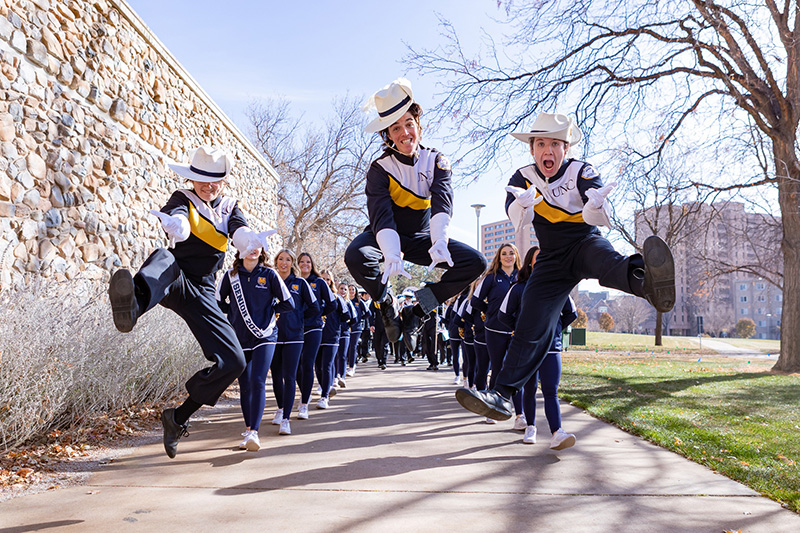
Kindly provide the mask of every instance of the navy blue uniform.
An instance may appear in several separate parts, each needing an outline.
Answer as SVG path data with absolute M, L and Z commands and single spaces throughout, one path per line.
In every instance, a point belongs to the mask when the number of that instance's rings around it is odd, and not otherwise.
M 324 317 L 336 309 L 336 302 L 334 293 L 323 279 L 311 273 L 306 280 L 317 298 L 319 306 L 318 311 L 315 315 L 306 317 L 303 347 L 299 364 L 297 380 L 300 385 L 301 397 L 301 404 L 309 404 L 313 386 L 315 365 L 322 340 L 322 331 L 324 324 Z
M 541 364 L 558 329 L 559 312 L 563 307 L 572 289 L 583 279 L 595 278 L 604 286 L 644 297 L 643 280 L 634 276 L 634 271 L 643 271 L 644 263 L 640 253 L 625 257 L 617 252 L 595 227 L 586 223 L 583 218 L 583 206 L 587 201 L 586 190 L 603 186 L 598 173 L 589 163 L 570 159 L 566 161 L 556 175 L 547 180 L 533 164 L 519 169 L 511 178 L 509 185 L 525 188 L 535 186 L 543 201 L 534 206 L 533 225 L 541 247 L 533 273 L 525 286 L 518 320 L 495 389 L 509 399 L 525 385 Z M 515 197 L 509 192 L 506 203 L 506 210 L 514 202 Z
M 313 291 L 305 279 L 290 273 L 284 281 L 296 305 L 293 311 L 281 314 L 278 320 L 278 340 L 275 354 L 271 367 L 273 389 L 279 409 L 283 409 L 283 420 L 289 420 L 294 404 L 297 374 L 304 340 L 305 325 L 306 321 L 319 315 L 320 310 L 318 301 Z
M 453 198 L 450 163 L 440 152 L 420 146 L 418 153 L 412 157 L 387 149 L 371 165 L 366 176 L 366 190 L 369 224 L 364 231 L 351 242 L 345 253 L 345 262 L 354 278 L 376 302 L 382 302 L 388 289 L 381 281 L 380 263 L 384 260 L 375 236 L 382 229 L 390 229 L 399 233 L 401 248 L 405 260 L 426 267 L 432 262 L 427 250 L 431 247 L 430 218 L 441 212 L 451 218 Z M 444 263 L 436 266 L 447 269 L 439 282 L 428 285 L 439 303 L 443 302 L 459 292 L 486 269 L 485 257 L 469 246 L 451 239 L 447 246 L 454 264 L 453 268 Z
M 511 339 L 511 329 L 505 328 L 498 317 L 500 306 L 515 280 L 518 272 L 515 268 L 510 276 L 501 268 L 495 273 L 489 273 L 480 281 L 471 300 L 472 306 L 486 315 L 485 328 L 485 334 L 486 348 L 489 360 L 489 366 L 492 370 L 490 379 L 488 384 L 489 388 L 493 388 L 499 375 L 508 345 Z M 479 357 L 478 362 L 478 371 L 485 372 Z M 514 404 L 519 407 L 520 413 L 522 408 L 519 398 Z M 483 373 L 480 381 L 483 382 Z M 481 383 L 477 383 L 479 388 Z
M 247 224 L 236 200 L 221 195 L 209 203 L 202 200 L 191 190 L 181 189 L 174 192 L 161 211 L 170 215 L 185 215 L 190 222 L 190 236 L 170 249 L 158 248 L 150 255 L 134 278 L 137 293 L 142 295 L 140 306 L 143 313 L 159 304 L 174 311 L 183 318 L 198 341 L 205 357 L 212 365 L 196 373 L 185 383 L 190 399 L 199 404 L 214 405 L 225 390 L 242 373 L 246 365 L 245 356 L 234 330 L 216 301 L 215 274 L 222 266 L 227 248 L 228 239 L 240 228 Z

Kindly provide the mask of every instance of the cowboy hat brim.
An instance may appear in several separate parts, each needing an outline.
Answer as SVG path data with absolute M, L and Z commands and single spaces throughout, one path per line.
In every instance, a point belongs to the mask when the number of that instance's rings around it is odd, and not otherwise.
M 400 119 L 410 108 L 414 101 L 409 97 L 407 102 L 405 102 L 396 110 L 385 116 L 386 117 L 379 116 L 368 124 L 365 127 L 364 131 L 368 133 L 375 133 L 384 130 Z
M 230 173 L 226 172 L 220 176 L 218 175 L 214 175 L 202 174 L 195 171 L 190 164 L 174 163 L 169 163 L 168 165 L 170 169 L 185 178 L 194 181 L 209 183 L 217 182 L 229 178 Z
M 535 137 L 546 138 L 553 138 L 567 142 L 572 145 L 577 144 L 582 138 L 582 132 L 576 127 L 572 127 L 572 133 L 571 138 L 567 139 L 567 135 L 569 128 L 559 131 L 545 131 L 523 132 L 512 132 L 511 136 L 527 144 Z

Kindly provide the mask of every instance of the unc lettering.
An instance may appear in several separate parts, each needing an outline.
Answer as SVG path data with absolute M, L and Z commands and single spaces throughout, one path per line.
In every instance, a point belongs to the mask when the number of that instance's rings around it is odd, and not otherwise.
M 550 190 L 554 198 L 557 198 L 567 193 L 571 190 L 575 189 L 575 184 L 574 180 L 570 180 L 564 184 L 559 185 L 556 187 Z

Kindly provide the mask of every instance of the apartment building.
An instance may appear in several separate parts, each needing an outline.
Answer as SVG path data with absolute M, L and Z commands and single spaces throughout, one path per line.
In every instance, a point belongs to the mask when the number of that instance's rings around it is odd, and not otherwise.
M 518 248 L 521 255 L 524 256 L 528 249 L 534 245 L 538 245 L 538 241 L 531 225 L 522 229 L 519 233 L 515 232 L 512 222 L 507 219 L 501 221 L 484 224 L 481 225 L 481 249 L 488 261 L 491 261 L 496 253 L 503 244 L 508 243 L 514 244 Z

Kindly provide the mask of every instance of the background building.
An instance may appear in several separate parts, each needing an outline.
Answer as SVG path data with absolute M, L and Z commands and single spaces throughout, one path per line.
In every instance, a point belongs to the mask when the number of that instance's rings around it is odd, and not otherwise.
M 516 234 L 512 222 L 508 219 L 500 221 L 481 225 L 481 250 L 484 254 L 487 260 L 491 261 L 499 248 L 505 243 L 510 243 L 515 245 L 523 257 L 529 248 L 539 244 L 531 224 Z

